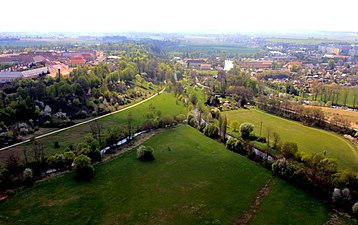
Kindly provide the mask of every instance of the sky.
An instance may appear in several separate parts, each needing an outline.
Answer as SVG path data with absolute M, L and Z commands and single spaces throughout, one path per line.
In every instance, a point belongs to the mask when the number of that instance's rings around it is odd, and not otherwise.
M 358 32 L 358 0 L 341 0 L 337 1 L 319 0 L 301 0 L 297 1 L 279 0 L 249 0 L 245 1 L 233 0 L 180 0 L 176 1 L 162 0 L 102 0 L 98 1 L 86 0 L 63 0 L 59 1 L 43 0 L 6 0 L 1 2 L 0 19 L 0 31 L 33 32 L 45 31 L 72 32 L 169 32 L 231 33 L 262 32 L 270 31 L 283 32 L 288 30 L 315 31 L 351 31 Z

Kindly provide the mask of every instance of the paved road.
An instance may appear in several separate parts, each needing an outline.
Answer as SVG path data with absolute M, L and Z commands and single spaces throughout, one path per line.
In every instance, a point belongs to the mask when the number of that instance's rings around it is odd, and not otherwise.
M 68 127 L 53 131 L 39 136 L 36 136 L 35 139 L 38 139 L 52 135 L 66 130 L 71 129 L 75 127 L 83 125 L 108 116 L 124 111 L 137 106 L 159 95 L 157 94 L 155 94 L 150 97 L 137 103 L 122 109 L 100 116 L 76 124 Z M 28 139 L 26 140 L 21 142 L 8 146 L 1 148 L 0 151 L 3 151 L 16 146 L 21 145 L 30 141 L 30 139 Z M 165 87 L 163 90 L 158 93 L 163 93 L 165 89 Z

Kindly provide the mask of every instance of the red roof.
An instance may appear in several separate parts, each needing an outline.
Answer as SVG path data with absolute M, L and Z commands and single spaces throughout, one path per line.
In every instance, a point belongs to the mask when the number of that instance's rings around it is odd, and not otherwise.
M 87 61 L 80 55 L 75 55 L 77 56 L 71 57 L 71 59 L 69 61 L 70 64 L 83 64 Z
M 93 58 L 94 57 L 90 54 L 81 54 L 77 56 L 81 56 L 85 59 L 88 60 L 92 60 Z
M 302 62 L 296 61 L 292 61 L 294 62 L 289 62 L 288 65 L 302 65 Z

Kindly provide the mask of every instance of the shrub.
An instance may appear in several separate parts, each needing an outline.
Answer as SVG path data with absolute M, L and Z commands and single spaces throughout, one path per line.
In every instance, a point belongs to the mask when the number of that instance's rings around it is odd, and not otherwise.
M 184 114 L 180 114 L 176 116 L 175 115 L 175 120 L 179 123 L 183 122 L 185 120 L 186 116 Z
M 258 138 L 254 133 L 250 133 L 249 138 L 250 141 L 254 141 L 258 140 Z
M 137 150 L 137 159 L 141 160 L 142 161 L 150 161 L 154 160 L 154 156 L 153 153 L 154 151 L 152 147 L 148 146 L 141 145 Z
M 218 136 L 218 134 L 219 130 L 217 126 L 213 124 L 208 124 L 204 129 L 203 131 L 204 135 L 205 135 L 211 138 L 217 138 Z
M 341 193 L 340 189 L 336 188 L 335 188 L 332 194 L 332 199 L 333 203 L 337 203 L 340 199 L 341 197 Z
M 298 152 L 298 147 L 296 143 L 290 142 L 286 142 L 282 145 L 281 149 L 283 156 L 287 158 L 294 158 L 296 153 Z
M 26 168 L 23 172 L 23 176 L 25 185 L 31 185 L 33 182 L 33 173 L 32 169 L 28 168 Z
M 236 149 L 238 140 L 235 138 L 231 138 L 227 140 L 226 144 L 226 148 L 230 150 L 235 151 Z
M 353 205 L 352 210 L 353 214 L 357 216 L 358 214 L 358 202 L 357 202 Z
M 55 141 L 54 146 L 54 148 L 60 148 L 59 142 L 57 141 Z
M 81 154 L 74 159 L 74 170 L 76 174 L 76 178 L 80 180 L 87 180 L 91 179 L 94 175 L 94 169 L 91 163 L 91 159 L 87 156 Z
M 99 149 L 96 148 L 96 149 L 89 148 L 89 146 L 85 147 L 83 147 L 79 150 L 78 154 L 82 154 L 88 156 L 91 160 L 92 163 L 94 163 L 102 160 L 101 156 L 102 157 L 100 152 Z
M 259 137 L 258 136 L 257 141 L 262 143 L 266 143 L 266 138 L 264 137 Z
M 65 158 L 63 154 L 54 154 L 56 155 L 52 155 L 47 158 L 46 162 L 48 166 L 48 168 L 52 168 L 57 170 L 61 170 L 65 167 L 66 163 Z
M 155 129 L 159 127 L 159 124 L 157 120 L 153 119 L 149 119 L 145 121 L 144 121 L 141 127 L 141 130 L 150 130 Z
M 73 160 L 74 160 L 76 156 L 75 155 L 72 151 L 67 151 L 63 153 L 63 155 L 65 159 L 65 163 L 67 167 L 71 166 L 73 162 Z
M 247 139 L 249 138 L 251 133 L 254 129 L 254 125 L 250 123 L 246 122 L 244 124 L 243 122 L 240 126 L 240 130 L 242 138 Z

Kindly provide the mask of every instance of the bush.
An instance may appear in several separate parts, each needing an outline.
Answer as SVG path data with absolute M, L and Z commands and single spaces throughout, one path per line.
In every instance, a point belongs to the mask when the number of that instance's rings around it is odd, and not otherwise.
M 91 160 L 92 164 L 93 163 L 101 161 L 102 157 L 100 152 L 99 149 L 92 149 L 88 147 L 83 147 L 79 150 L 78 154 L 82 154 L 88 156 Z
M 282 145 L 281 149 L 283 156 L 287 158 L 294 158 L 296 154 L 298 151 L 298 147 L 296 143 L 290 142 L 286 142 Z
M 87 180 L 91 179 L 94 175 L 94 169 L 91 163 L 91 159 L 87 156 L 81 154 L 74 159 L 74 170 L 76 174 L 76 178 L 80 180 Z
M 70 167 L 72 165 L 73 161 L 74 160 L 76 156 L 75 155 L 72 151 L 67 151 L 63 153 L 63 155 L 65 159 L 65 161 L 66 167 Z
M 226 148 L 232 151 L 235 151 L 236 149 L 238 140 L 235 138 L 231 138 L 227 140 L 226 144 Z
M 31 185 L 33 182 L 33 173 L 32 169 L 28 168 L 26 168 L 23 172 L 23 176 L 25 185 Z
M 204 129 L 203 131 L 204 135 L 205 135 L 211 138 L 217 138 L 218 136 L 218 134 L 219 130 L 217 126 L 213 124 L 208 124 Z
M 48 166 L 48 168 L 56 169 L 57 170 L 61 170 L 66 166 L 66 162 L 65 158 L 63 154 L 54 154 L 56 155 L 52 155 L 47 158 L 46 162 Z
M 353 214 L 357 216 L 358 216 L 358 202 L 357 202 L 353 205 L 352 210 Z
M 137 150 L 137 159 L 138 159 L 142 161 L 150 161 L 154 160 L 154 156 L 153 153 L 154 151 L 152 147 L 141 145 Z
M 60 148 L 59 142 L 57 141 L 55 141 L 54 146 L 54 148 Z
M 258 140 L 258 138 L 254 133 L 250 133 L 249 138 L 250 141 L 254 141 Z
M 179 123 L 183 122 L 186 118 L 187 117 L 183 114 L 178 114 L 180 115 L 175 116 L 175 120 Z
M 257 141 L 262 143 L 266 143 L 266 138 L 264 137 L 259 137 L 258 136 Z
M 240 126 L 240 130 L 242 138 L 247 139 L 249 138 L 251 133 L 254 129 L 254 125 L 250 123 L 246 122 L 244 124 L 243 122 Z

